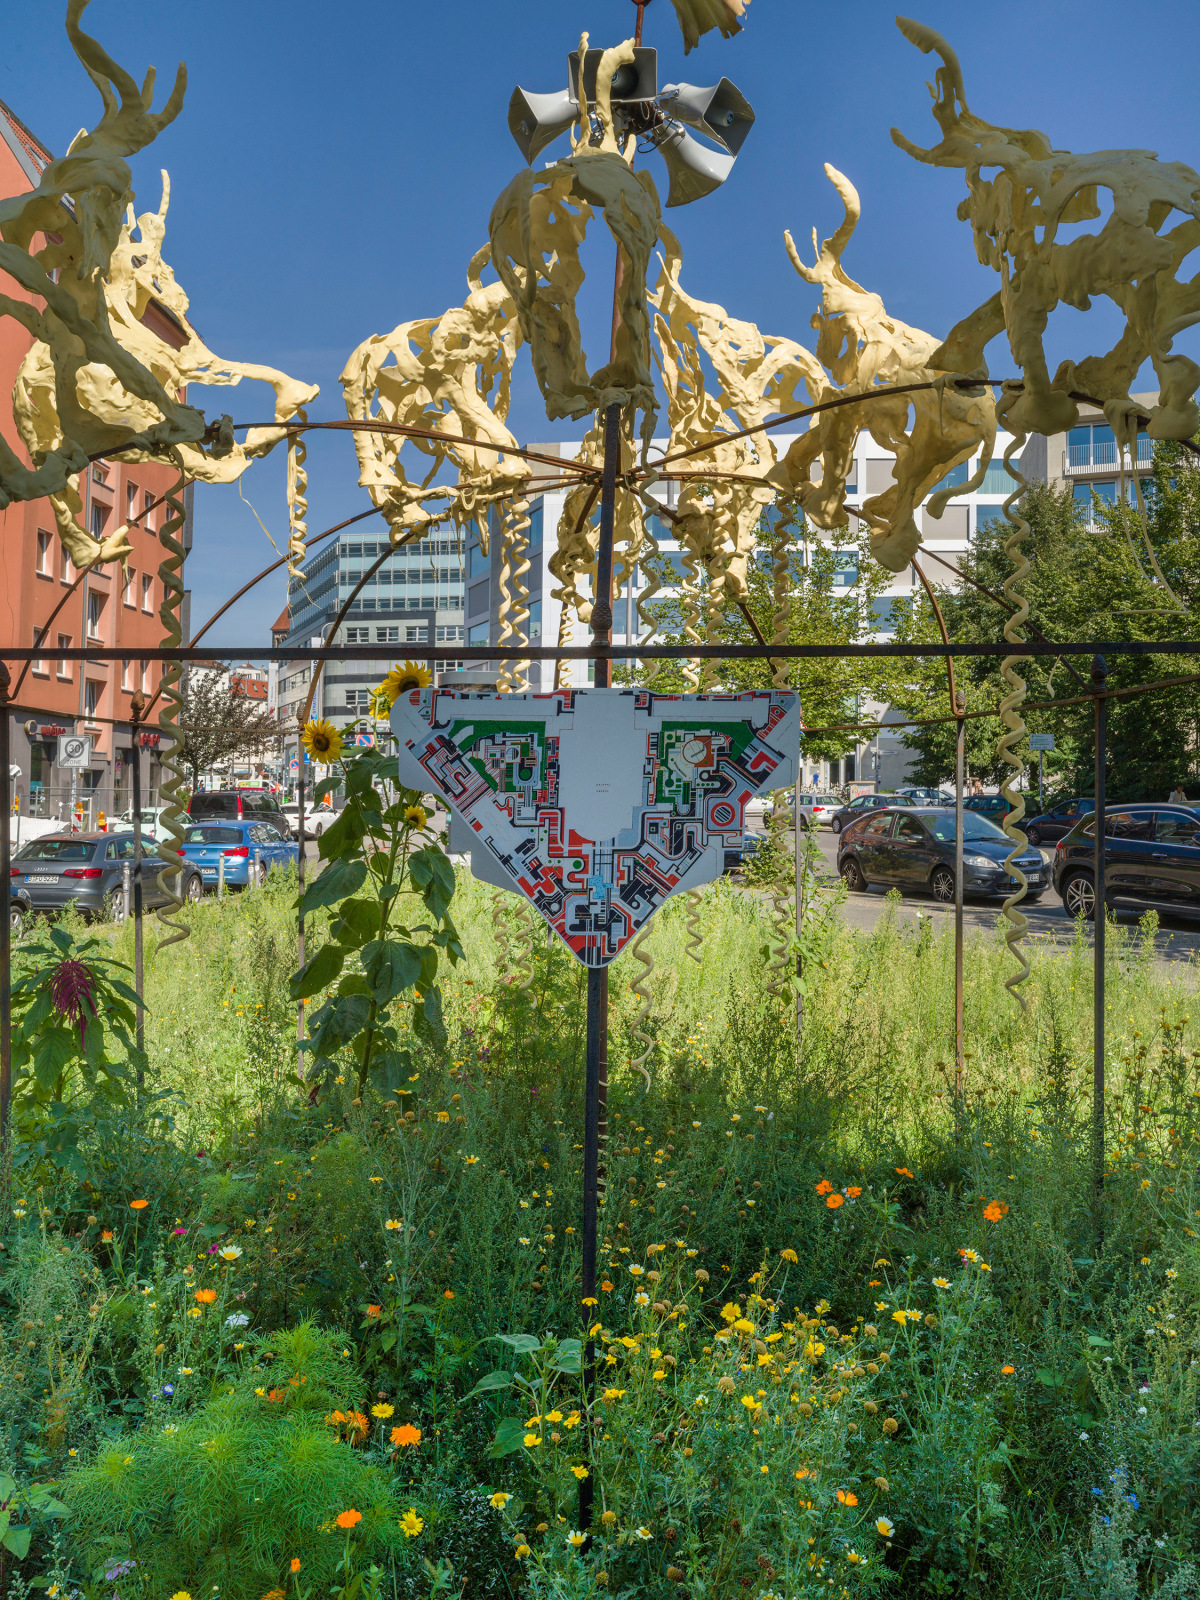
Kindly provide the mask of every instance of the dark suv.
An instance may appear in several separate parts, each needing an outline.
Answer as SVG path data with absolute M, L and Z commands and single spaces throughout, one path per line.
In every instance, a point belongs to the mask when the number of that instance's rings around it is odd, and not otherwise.
M 267 822 L 274 826 L 287 838 L 292 837 L 292 829 L 288 819 L 274 796 L 258 789 L 239 788 L 227 790 L 200 791 L 192 795 L 188 808 L 188 815 L 194 822 L 225 821 L 252 822 Z
M 955 895 L 955 815 L 946 808 L 884 809 L 855 822 L 845 830 L 838 852 L 837 869 L 852 890 L 863 890 L 873 883 L 932 893 L 940 902 L 953 903 Z M 991 820 L 965 811 L 963 819 L 964 869 L 964 895 L 1008 895 L 1017 884 L 1004 865 L 1015 844 Z M 1028 882 L 1027 900 L 1036 902 L 1047 887 L 1041 855 L 1035 851 L 1021 851 L 1015 860 Z
M 1062 838 L 1074 828 L 1084 816 L 1093 813 L 1095 808 L 1094 799 L 1086 797 L 1073 797 L 1059 802 L 1032 817 L 1021 825 L 1032 846 Z
M 1200 916 L 1200 809 L 1176 805 L 1139 804 L 1105 809 L 1105 904 L 1139 911 L 1151 908 L 1164 913 Z M 1081 820 L 1056 846 L 1053 883 L 1069 915 L 1091 918 L 1095 916 L 1094 847 L 1094 814 Z

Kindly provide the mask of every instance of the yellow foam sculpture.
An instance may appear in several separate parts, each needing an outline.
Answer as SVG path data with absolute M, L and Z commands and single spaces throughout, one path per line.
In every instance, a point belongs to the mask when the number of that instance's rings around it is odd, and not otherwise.
M 715 28 L 719 29 L 724 37 L 730 38 L 742 30 L 738 19 L 743 16 L 749 0 L 672 0 L 678 17 L 685 44 L 685 54 L 689 53 L 703 35 Z

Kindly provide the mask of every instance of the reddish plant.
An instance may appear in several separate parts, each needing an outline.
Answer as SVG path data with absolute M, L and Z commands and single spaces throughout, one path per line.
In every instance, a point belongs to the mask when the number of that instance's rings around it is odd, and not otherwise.
M 79 1025 L 81 1048 L 84 1042 L 88 1022 L 96 1017 L 95 979 L 91 969 L 81 961 L 69 958 L 61 961 L 52 972 L 50 980 L 51 999 L 56 1010 L 71 1022 Z

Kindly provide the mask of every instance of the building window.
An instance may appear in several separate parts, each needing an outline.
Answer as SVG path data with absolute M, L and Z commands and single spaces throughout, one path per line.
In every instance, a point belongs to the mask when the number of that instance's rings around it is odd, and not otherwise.
M 960 487 L 966 483 L 974 465 L 972 461 L 958 463 L 940 482 L 938 488 L 951 487 Z
M 98 463 L 93 466 L 93 480 L 98 484 L 102 485 L 106 484 L 108 474 L 106 469 Z
M 365 712 L 369 710 L 370 692 L 367 688 L 355 689 L 351 688 L 345 691 L 346 701 L 346 708 L 348 712 Z
M 346 632 L 346 640 L 348 644 L 353 644 L 360 643 L 364 644 L 369 643 L 369 628 L 349 627 Z
M 64 583 L 69 583 L 72 581 L 71 572 L 71 563 L 70 558 L 65 546 L 60 546 L 60 580 Z
M 543 502 L 539 501 L 529 512 L 530 524 L 527 531 L 528 547 L 531 553 L 541 550 L 543 541 Z
M 473 645 L 488 646 L 489 641 L 490 624 L 486 621 L 472 626 L 469 631 L 468 642 Z
M 88 593 L 87 602 L 87 627 L 88 637 L 94 639 L 101 639 L 100 625 L 104 602 L 104 597 L 95 591 Z
M 140 674 L 140 689 L 143 694 L 148 692 L 150 688 L 150 676 L 149 663 L 145 660 L 141 660 L 139 664 Z
M 97 716 L 103 687 L 101 682 L 94 680 L 85 680 L 84 693 L 84 715 L 86 719 L 91 720 Z
M 52 536 L 49 532 L 37 530 L 37 542 L 36 570 L 39 575 L 52 576 L 50 551 Z
M 31 670 L 34 675 L 49 676 L 44 658 L 35 658 L 32 663 Z M 36 627 L 33 631 L 33 643 L 35 647 L 40 645 L 45 635 L 45 629 Z
M 399 626 L 388 626 L 386 627 L 377 627 L 375 631 L 376 642 L 384 643 L 399 643 Z
M 529 606 L 529 615 L 527 629 L 527 638 L 530 642 L 541 639 L 542 601 L 538 599 L 531 602 Z
M 132 665 L 128 659 L 124 659 L 121 664 L 121 687 L 124 692 L 130 689 Z
M 464 638 L 464 626 L 446 625 L 439 625 L 436 629 L 436 642 L 441 643 L 451 643 L 462 642 Z
M 134 569 L 129 568 L 126 573 L 124 580 L 122 596 L 124 605 L 132 608 L 136 607 L 135 583 L 136 573 Z
M 428 638 L 428 623 L 406 625 L 405 630 L 405 642 L 412 643 L 426 643 Z
M 468 556 L 469 566 L 468 577 L 475 578 L 488 574 L 490 570 L 490 556 L 482 551 L 477 540 L 469 548 Z
M 137 513 L 137 506 L 138 486 L 130 482 L 127 486 L 127 521 L 132 523 Z
M 70 680 L 72 676 L 70 660 L 59 660 L 57 668 L 57 677 L 62 680 Z M 57 637 L 57 644 L 60 651 L 71 647 L 72 640 L 70 635 L 59 633 Z
M 854 550 L 835 550 L 831 552 L 834 559 L 833 586 L 838 587 L 852 587 L 858 580 L 858 552 Z
M 152 593 L 153 581 L 151 575 L 143 574 L 141 582 L 142 602 L 142 611 L 147 612 L 152 611 Z
M 108 511 L 106 507 L 94 502 L 91 511 L 91 531 L 93 536 L 98 539 L 102 538 L 104 528 L 108 515 Z

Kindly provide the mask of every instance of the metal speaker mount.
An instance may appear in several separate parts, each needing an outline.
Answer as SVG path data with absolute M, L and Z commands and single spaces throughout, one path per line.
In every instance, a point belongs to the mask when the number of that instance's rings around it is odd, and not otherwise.
M 667 122 L 662 130 L 654 135 L 656 145 L 666 163 L 670 180 L 666 208 L 684 205 L 708 195 L 724 183 L 736 160 L 734 155 L 710 148 L 694 138 L 680 124 Z
M 737 155 L 755 119 L 754 111 L 739 90 L 725 77 L 716 86 L 705 88 L 687 84 L 666 85 L 661 93 L 660 101 L 667 114 L 715 140 L 732 154 Z

